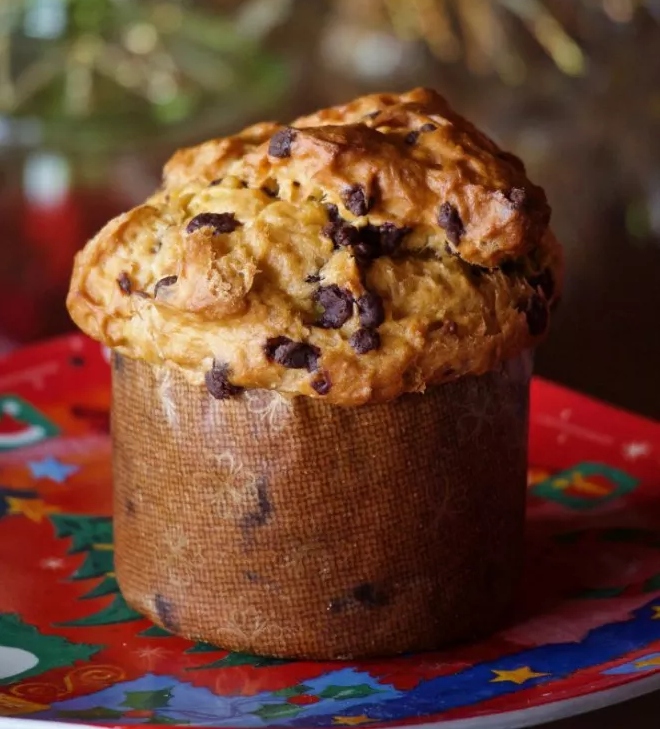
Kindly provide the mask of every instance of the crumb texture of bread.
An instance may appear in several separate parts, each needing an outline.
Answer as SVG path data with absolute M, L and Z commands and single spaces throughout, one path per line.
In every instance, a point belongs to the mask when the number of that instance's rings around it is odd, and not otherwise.
M 232 136 L 178 151 L 165 166 L 163 186 L 143 204 L 109 222 L 76 257 L 67 305 L 74 322 L 88 335 L 130 358 L 177 367 L 194 383 L 205 384 L 216 398 L 235 397 L 245 388 L 271 389 L 286 395 L 304 395 L 347 406 L 381 402 L 468 374 L 482 374 L 540 341 L 547 331 L 550 306 L 561 292 L 562 250 L 548 227 L 550 211 L 542 189 L 528 181 L 523 164 L 462 118 L 434 90 L 416 89 L 403 94 L 374 94 L 297 119 L 288 126 L 262 122 Z

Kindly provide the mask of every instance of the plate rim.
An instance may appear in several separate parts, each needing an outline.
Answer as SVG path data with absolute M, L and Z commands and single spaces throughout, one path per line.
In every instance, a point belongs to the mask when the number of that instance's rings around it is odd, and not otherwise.
M 583 715 L 660 691 L 660 671 L 655 671 L 653 675 L 636 678 L 632 674 L 627 683 L 610 688 L 601 689 L 585 695 L 554 701 L 538 706 L 469 718 L 444 720 L 440 719 L 405 724 L 377 722 L 367 725 L 376 729 L 406 729 L 411 726 L 417 729 L 520 729 Z M 130 725 L 120 724 L 84 724 L 52 720 L 37 720 L 19 717 L 0 717 L 0 729 L 15 729 L 19 721 L 21 729 L 100 729 L 123 729 Z M 242 729 L 239 727 L 221 727 L 217 725 L 206 725 L 208 729 Z M 153 725 L 155 729 L 165 729 L 164 725 Z M 278 725 L 264 724 L 264 729 Z
M 582 715 L 629 701 L 660 690 L 660 670 L 637 679 L 633 673 L 627 682 L 613 687 L 600 689 L 584 695 L 553 701 L 523 709 L 512 710 L 459 719 L 444 720 L 440 718 L 428 721 L 424 720 L 414 724 L 373 724 L 375 729 L 405 729 L 412 726 L 418 729 L 520 729 Z

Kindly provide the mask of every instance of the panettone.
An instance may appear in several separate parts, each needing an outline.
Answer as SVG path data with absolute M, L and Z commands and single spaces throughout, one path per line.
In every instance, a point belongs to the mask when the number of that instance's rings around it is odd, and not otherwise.
M 430 648 L 490 630 L 504 618 L 519 573 L 523 522 L 530 352 L 546 333 L 550 307 L 561 289 L 561 251 L 548 226 L 550 212 L 543 191 L 528 180 L 522 163 L 463 120 L 433 91 L 418 89 L 402 95 L 376 94 L 293 121 L 289 126 L 261 123 L 233 136 L 177 152 L 165 167 L 163 186 L 146 203 L 110 222 L 77 257 L 67 307 L 80 328 L 114 350 L 113 419 L 117 576 L 128 602 L 171 631 L 239 650 L 309 658 L 375 655 Z

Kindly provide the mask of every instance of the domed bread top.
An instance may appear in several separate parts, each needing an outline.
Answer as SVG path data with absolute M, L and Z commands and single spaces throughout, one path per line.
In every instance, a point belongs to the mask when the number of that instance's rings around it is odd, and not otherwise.
M 401 95 L 375 94 L 295 120 L 290 126 L 261 122 L 234 136 L 178 151 L 165 166 L 163 186 L 146 203 L 111 221 L 77 256 L 67 304 L 74 321 L 89 335 L 131 358 L 180 367 L 193 382 L 204 383 L 215 398 L 238 397 L 244 388 L 266 388 L 293 395 L 302 394 L 347 406 L 383 401 L 467 374 L 480 374 L 538 342 L 547 330 L 549 305 L 558 297 L 561 280 L 561 249 L 547 226 L 550 212 L 543 191 L 527 179 L 523 165 L 454 112 L 436 92 L 420 88 Z

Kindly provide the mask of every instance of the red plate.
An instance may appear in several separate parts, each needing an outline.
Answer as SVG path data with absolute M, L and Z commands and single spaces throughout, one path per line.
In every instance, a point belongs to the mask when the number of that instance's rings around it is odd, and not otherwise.
M 537 379 L 533 387 L 528 522 L 528 574 L 514 623 L 488 640 L 439 653 L 407 656 L 391 660 L 337 663 L 289 662 L 231 653 L 171 636 L 130 610 L 119 593 L 113 570 L 108 422 L 109 368 L 102 348 L 79 335 L 12 353 L 0 361 L 0 714 L 15 728 L 17 717 L 86 724 L 230 727 L 321 727 L 362 725 L 524 726 L 601 706 L 660 687 L 660 425 L 623 412 Z M 469 415 L 476 438 L 483 423 L 478 411 Z

